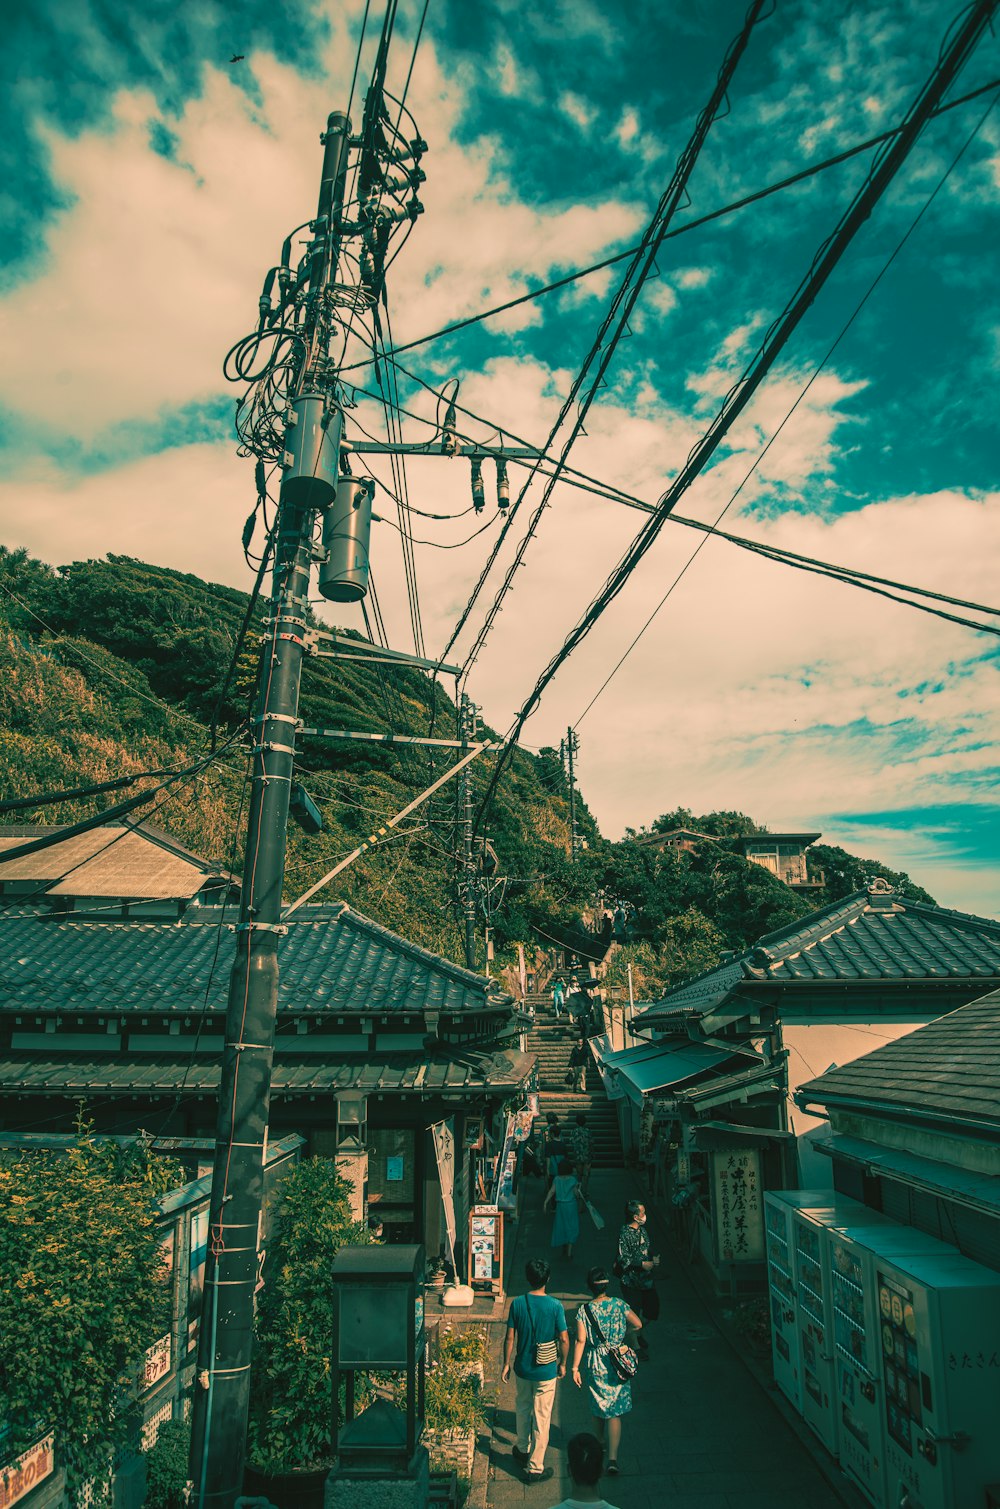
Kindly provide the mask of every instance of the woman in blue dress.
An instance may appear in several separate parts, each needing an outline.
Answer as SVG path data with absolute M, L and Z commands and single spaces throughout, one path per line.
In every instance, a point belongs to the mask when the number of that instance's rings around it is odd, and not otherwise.
M 579 1205 L 582 1197 L 571 1163 L 563 1156 L 544 1202 L 544 1209 L 554 1202 L 555 1212 L 551 1243 L 552 1247 L 564 1247 L 566 1257 L 571 1259 L 573 1246 L 579 1235 Z
M 605 1268 L 596 1265 L 587 1273 L 587 1284 L 593 1297 L 591 1301 L 581 1306 L 577 1313 L 571 1381 L 578 1387 L 585 1387 L 591 1411 L 602 1432 L 606 1427 L 608 1460 L 606 1470 L 611 1476 L 618 1473 L 617 1459 L 621 1441 L 622 1419 L 632 1408 L 631 1382 L 620 1380 L 607 1355 L 608 1349 L 626 1341 L 633 1346 L 643 1323 L 624 1300 L 607 1294 L 611 1277 Z

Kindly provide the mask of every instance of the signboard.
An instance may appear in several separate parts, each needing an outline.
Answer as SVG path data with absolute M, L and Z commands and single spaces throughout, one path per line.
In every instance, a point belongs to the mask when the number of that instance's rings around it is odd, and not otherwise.
M 761 1196 L 760 1153 L 757 1148 L 732 1148 L 713 1151 L 712 1159 L 713 1205 L 717 1253 L 719 1262 L 734 1263 L 764 1260 L 764 1239 Z
M 455 1141 L 452 1121 L 444 1120 L 434 1124 L 431 1129 L 439 1179 L 446 1230 L 448 1251 L 453 1267 L 455 1259 L 456 1222 L 454 1201 L 455 1183 Z
M 162 1337 L 145 1352 L 140 1384 L 143 1389 L 149 1389 L 170 1372 L 171 1350 L 169 1333 Z
M 499 1289 L 502 1282 L 503 1242 L 503 1217 L 496 1204 L 472 1206 L 469 1219 L 469 1281 L 474 1288 L 487 1289 Z
M 0 1509 L 8 1509 L 21 1500 L 54 1471 L 54 1436 L 49 1434 L 0 1470 Z

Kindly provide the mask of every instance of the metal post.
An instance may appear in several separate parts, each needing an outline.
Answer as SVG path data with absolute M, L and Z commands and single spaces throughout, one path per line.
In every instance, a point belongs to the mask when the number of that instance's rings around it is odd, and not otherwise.
M 464 926 L 464 947 L 466 968 L 476 969 L 476 941 L 475 932 L 476 910 L 476 868 L 475 864 L 472 796 L 468 767 L 462 772 L 460 794 L 462 809 L 462 866 L 463 876 L 461 896 Z M 476 711 L 467 694 L 462 693 L 460 699 L 460 726 L 461 748 L 464 755 L 475 732 Z
M 253 775 L 236 954 L 231 970 L 209 1222 L 209 1237 L 193 1416 L 191 1473 L 197 1509 L 231 1509 L 241 1492 L 248 1410 L 252 1334 L 275 1025 L 278 1000 L 278 946 L 290 795 L 311 565 L 311 541 L 316 511 L 305 487 L 279 500 L 271 608 L 258 673 L 257 713 L 253 725 Z M 315 248 L 310 267 L 311 344 L 300 392 L 323 393 L 327 380 L 328 317 L 323 297 L 336 269 L 338 220 L 342 209 L 351 123 L 339 112 L 328 118 Z
M 566 744 L 570 801 L 571 831 L 571 850 L 570 855 L 572 862 L 576 862 L 579 844 L 577 828 L 575 779 L 574 768 L 574 756 L 578 748 L 578 740 L 571 726 L 567 731 Z

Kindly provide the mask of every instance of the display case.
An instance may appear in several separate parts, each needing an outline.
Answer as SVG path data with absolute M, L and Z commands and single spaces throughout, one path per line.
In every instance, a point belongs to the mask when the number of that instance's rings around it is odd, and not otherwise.
M 921 1509 L 965 1509 L 985 1503 L 986 1488 L 1000 1479 L 1000 1275 L 959 1255 L 918 1254 L 899 1257 L 872 1244 L 878 1300 L 879 1354 L 885 1433 L 885 1503 L 892 1507 L 904 1502 L 920 1504 Z
M 791 1222 L 793 1213 L 805 1209 L 826 1211 L 846 1221 L 865 1209 L 856 1202 L 839 1196 L 833 1189 L 826 1188 L 766 1192 L 764 1198 L 764 1217 L 774 1378 L 778 1386 L 798 1411 L 802 1411 L 801 1345 L 798 1311 L 797 1280 Z
M 873 1248 L 885 1254 L 894 1253 L 901 1259 L 915 1253 L 954 1255 L 954 1249 L 910 1226 L 901 1225 L 871 1211 L 863 1224 L 829 1229 L 831 1303 L 835 1368 L 835 1407 L 837 1418 L 838 1459 L 842 1468 L 878 1509 L 885 1504 L 885 1439 L 880 1358 L 880 1323 Z

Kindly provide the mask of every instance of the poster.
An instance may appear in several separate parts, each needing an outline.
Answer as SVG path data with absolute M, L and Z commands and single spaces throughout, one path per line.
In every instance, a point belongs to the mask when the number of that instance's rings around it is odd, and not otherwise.
M 473 1278 L 479 1280 L 489 1280 L 492 1276 L 492 1249 L 473 1253 Z
M 402 1155 L 389 1155 L 386 1159 L 386 1182 L 401 1182 L 404 1177 L 404 1160 Z
M 188 1315 L 188 1332 L 189 1346 L 195 1342 L 202 1309 L 209 1220 L 208 1205 L 192 1213 L 190 1228 Z
M 713 1152 L 712 1159 L 715 1227 L 718 1258 L 721 1262 L 762 1261 L 764 1256 L 764 1240 L 761 1193 L 760 1153 L 757 1148 L 732 1148 Z

